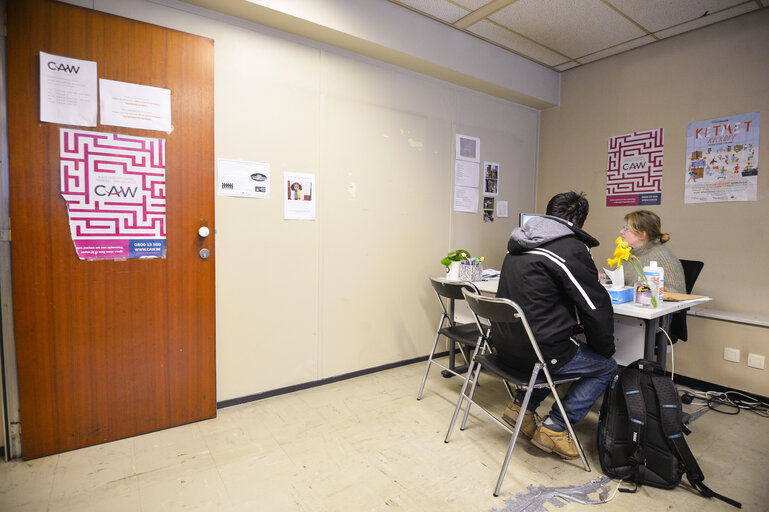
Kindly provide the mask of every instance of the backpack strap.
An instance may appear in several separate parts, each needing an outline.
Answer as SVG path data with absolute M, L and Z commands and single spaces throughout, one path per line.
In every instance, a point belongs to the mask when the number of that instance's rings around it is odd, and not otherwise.
M 737 508 L 741 508 L 741 503 L 714 492 L 704 484 L 704 476 L 702 472 L 682 434 L 681 411 L 681 405 L 676 388 L 671 379 L 657 374 L 651 374 L 651 382 L 659 403 L 661 425 L 664 434 L 677 457 L 684 465 L 689 482 L 705 497 L 714 497 Z
M 631 445 L 633 453 L 627 461 L 634 467 L 634 480 L 636 484 L 636 488 L 644 483 L 646 466 L 646 459 L 642 441 L 646 424 L 646 408 L 640 384 L 640 369 L 628 367 L 622 371 L 622 386 L 628 413 L 628 422 Z

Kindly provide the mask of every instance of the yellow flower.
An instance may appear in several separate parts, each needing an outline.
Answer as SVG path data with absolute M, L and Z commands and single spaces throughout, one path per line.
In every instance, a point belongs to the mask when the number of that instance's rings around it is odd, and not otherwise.
M 606 259 L 608 264 L 615 269 L 618 269 L 621 265 L 623 261 L 630 261 L 631 255 L 631 249 L 627 242 L 624 241 L 622 237 L 619 237 L 615 240 L 616 246 L 614 253 L 613 258 Z
M 616 246 L 613 258 L 608 258 L 607 262 L 610 266 L 614 266 L 614 270 L 618 269 L 622 264 L 623 261 L 627 261 L 630 263 L 637 274 L 641 283 L 648 287 L 648 281 L 644 273 L 639 268 L 636 262 L 639 262 L 638 258 L 634 255 L 631 254 L 631 248 L 627 242 L 622 237 L 618 237 L 615 241 Z M 657 300 L 652 294 L 651 301 L 653 307 L 657 307 Z

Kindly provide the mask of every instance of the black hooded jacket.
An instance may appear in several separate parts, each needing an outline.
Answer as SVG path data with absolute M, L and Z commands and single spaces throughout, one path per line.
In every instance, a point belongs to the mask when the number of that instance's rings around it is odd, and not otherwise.
M 613 332 L 613 311 L 610 296 L 601 284 L 589 249 L 599 244 L 597 240 L 571 223 L 557 217 L 543 216 L 530 219 L 523 228 L 514 229 L 508 243 L 508 253 L 503 262 L 497 296 L 515 301 L 522 309 L 549 369 L 558 369 L 572 359 L 577 349 L 577 344 L 571 338 L 577 325 L 581 324 L 589 347 L 597 353 L 609 357 L 615 352 Z M 523 356 L 520 361 L 506 361 L 522 369 L 530 369 L 537 359 L 527 338 L 511 324 L 493 323 L 491 342 L 509 343 L 514 352 Z

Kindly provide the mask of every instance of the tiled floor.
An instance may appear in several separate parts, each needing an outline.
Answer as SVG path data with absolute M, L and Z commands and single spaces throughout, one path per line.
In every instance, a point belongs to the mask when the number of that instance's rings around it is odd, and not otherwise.
M 424 362 L 312 389 L 219 410 L 216 419 L 36 460 L 0 463 L 0 511 L 140 511 L 144 512 L 186 510 L 219 511 L 479 511 L 519 511 L 522 501 L 510 502 L 531 485 L 554 487 L 583 485 L 602 476 L 596 455 L 595 427 L 597 408 L 576 427 L 594 470 L 587 474 L 578 461 L 563 461 L 524 442 L 517 446 L 499 498 L 491 496 L 510 436 L 484 415 L 471 415 L 466 432 L 456 430 L 449 445 L 443 441 L 460 383 L 458 379 L 443 379 L 437 371 L 431 374 L 424 397 L 419 403 L 415 398 L 424 368 Z M 743 502 L 743 511 L 769 511 L 769 421 L 747 411 L 731 417 L 711 411 L 694 421 L 689 441 L 711 488 Z M 718 501 L 704 499 L 683 484 L 673 491 L 643 487 L 635 494 L 618 493 L 610 503 L 593 506 L 605 511 L 726 511 L 734 509 Z M 478 394 L 501 412 L 507 396 L 500 383 L 486 376 Z M 590 506 L 563 502 L 526 510 L 581 510 Z

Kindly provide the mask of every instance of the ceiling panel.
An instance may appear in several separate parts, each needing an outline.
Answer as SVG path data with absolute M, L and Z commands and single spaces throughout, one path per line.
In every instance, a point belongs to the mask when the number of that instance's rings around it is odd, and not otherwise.
M 481 37 L 508 49 L 515 49 L 516 53 L 535 59 L 550 66 L 555 66 L 570 60 L 569 58 L 565 56 L 552 51 L 509 30 L 497 24 L 483 19 L 481 22 L 469 26 L 467 30 Z
M 710 24 L 737 16 L 751 11 L 756 10 L 756 5 L 752 2 L 748 2 L 726 10 L 704 17 L 700 17 L 692 21 L 664 30 L 656 32 L 655 35 L 660 38 L 665 38 L 699 28 Z M 769 27 L 767 27 L 767 40 L 769 40 Z
M 682 1 L 660 0 L 608 0 L 608 2 L 650 32 L 654 32 L 702 17 L 706 12 L 712 14 L 738 4 L 745 4 L 745 0 L 694 0 Z M 757 7 L 753 2 L 753 8 Z
M 600 0 L 519 0 L 488 18 L 509 28 L 554 50 L 574 58 L 589 54 L 620 43 L 643 36 L 645 32 Z M 591 30 L 597 23 L 601 30 Z
M 454 23 L 470 13 L 471 11 L 444 0 L 403 0 L 399 3 L 448 23 Z
M 758 9 L 769 8 L 769 0 L 385 0 L 411 10 L 416 15 L 424 15 L 557 71 L 561 71 L 604 58 Z
M 654 42 L 655 40 L 652 36 L 648 35 L 640 38 L 599 51 L 577 59 L 580 64 L 584 64 L 626 51 Z

